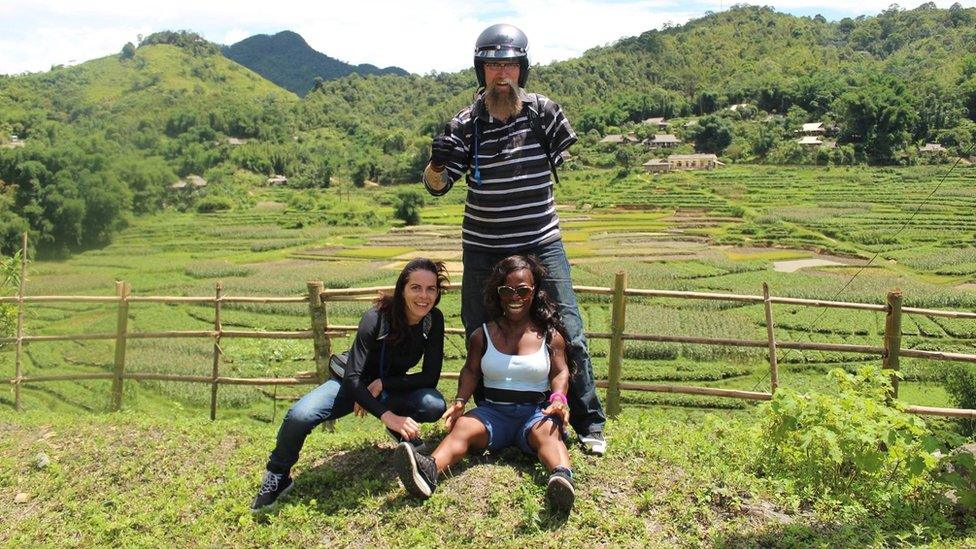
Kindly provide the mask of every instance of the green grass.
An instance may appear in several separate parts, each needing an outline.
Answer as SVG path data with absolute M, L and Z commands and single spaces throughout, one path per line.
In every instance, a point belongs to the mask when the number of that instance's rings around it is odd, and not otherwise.
M 588 457 L 571 448 L 577 486 L 577 506 L 568 517 L 552 514 L 544 508 L 544 472 L 535 461 L 510 451 L 494 459 L 467 459 L 445 476 L 431 499 L 422 503 L 409 498 L 397 481 L 391 463 L 393 446 L 374 419 L 345 418 L 336 422 L 337 432 L 313 431 L 293 472 L 297 487 L 269 512 L 255 515 L 248 510 L 277 427 L 267 411 L 258 420 L 221 419 L 215 422 L 182 414 L 177 421 L 162 413 L 85 414 L 52 418 L 49 414 L 0 412 L 0 486 L 7 496 L 0 500 L 0 544 L 11 546 L 64 545 L 95 546 L 145 545 L 253 547 L 275 545 L 474 547 L 557 546 L 822 546 L 885 545 L 903 539 L 967 544 L 972 538 L 928 517 L 924 531 L 915 530 L 917 516 L 886 515 L 869 522 L 838 517 L 827 520 L 808 510 L 794 509 L 774 485 L 742 472 L 748 441 L 736 432 L 751 412 L 707 414 L 671 408 L 632 406 L 609 426 L 610 453 L 604 458 Z M 788 525 L 748 509 L 765 506 L 788 517 Z M 427 437 L 437 441 L 443 432 L 427 427 Z M 28 501 L 14 504 L 17 493 Z

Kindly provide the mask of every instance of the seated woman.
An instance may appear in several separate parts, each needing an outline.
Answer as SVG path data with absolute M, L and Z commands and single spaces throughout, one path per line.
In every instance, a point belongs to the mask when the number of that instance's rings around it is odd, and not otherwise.
M 445 412 L 446 406 L 443 396 L 436 389 L 442 366 L 444 330 L 444 317 L 436 307 L 448 281 L 444 265 L 427 259 L 416 259 L 409 262 L 398 277 L 393 295 L 382 295 L 362 317 L 341 379 L 336 375 L 304 396 L 288 411 L 278 432 L 276 446 L 270 455 L 261 487 L 252 504 L 252 512 L 267 507 L 292 488 L 293 482 L 289 474 L 309 433 L 321 422 L 340 418 L 354 411 L 359 415 L 371 414 L 380 419 L 396 442 L 407 441 L 413 445 L 421 446 L 419 422 L 435 422 Z M 420 372 L 407 374 L 422 358 L 424 363 Z
M 564 442 L 569 415 L 565 394 L 570 376 L 565 352 L 566 341 L 555 303 L 538 287 L 545 274 L 544 268 L 535 257 L 515 255 L 504 259 L 495 265 L 486 283 L 484 294 L 486 312 L 492 320 L 470 336 L 467 359 L 460 376 L 457 396 L 443 416 L 449 434 L 429 457 L 422 455 L 410 444 L 401 443 L 396 450 L 395 459 L 398 476 L 409 494 L 427 499 L 437 487 L 437 475 L 472 451 L 488 450 L 494 452 L 516 445 L 523 451 L 537 456 L 550 473 L 546 496 L 552 510 L 567 511 L 573 507 L 575 494 L 569 455 Z M 478 385 L 483 380 L 485 398 L 471 411 L 462 416 L 466 404 Z

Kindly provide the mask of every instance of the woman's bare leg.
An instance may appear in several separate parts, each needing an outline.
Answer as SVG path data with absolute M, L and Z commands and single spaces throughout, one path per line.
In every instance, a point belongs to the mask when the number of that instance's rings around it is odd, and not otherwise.
M 528 436 L 529 445 L 534 450 L 545 467 L 551 472 L 557 467 L 571 468 L 570 459 L 568 451 L 562 439 L 560 426 L 549 420 L 540 420 L 530 430 Z
M 459 461 L 473 449 L 478 450 L 486 448 L 488 444 L 488 431 L 484 424 L 478 419 L 468 416 L 462 416 L 448 435 L 438 446 L 430 456 L 435 460 L 438 474 Z

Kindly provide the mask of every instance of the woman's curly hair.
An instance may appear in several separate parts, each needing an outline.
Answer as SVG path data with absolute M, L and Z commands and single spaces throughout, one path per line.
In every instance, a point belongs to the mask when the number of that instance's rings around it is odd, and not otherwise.
M 501 260 L 493 266 L 491 273 L 485 283 L 484 292 L 484 302 L 486 314 L 490 320 L 497 320 L 504 315 L 497 289 L 505 284 L 505 279 L 510 273 L 524 269 L 531 271 L 535 286 L 533 299 L 530 311 L 530 317 L 540 331 L 550 336 L 555 331 L 560 333 L 568 341 L 568 337 L 558 312 L 558 307 L 556 303 L 542 287 L 542 282 L 547 275 L 547 271 L 537 257 L 533 255 L 513 255 Z

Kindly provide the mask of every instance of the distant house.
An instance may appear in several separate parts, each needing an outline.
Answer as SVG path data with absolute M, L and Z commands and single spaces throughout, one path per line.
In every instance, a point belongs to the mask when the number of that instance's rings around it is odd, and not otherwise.
M 601 139 L 599 143 L 606 144 L 619 144 L 625 142 L 625 136 L 618 134 L 608 134 Z
M 25 141 L 20 139 L 17 134 L 10 134 L 9 138 L 11 142 L 4 144 L 0 145 L 0 149 L 1 148 L 11 149 L 25 146 Z
M 670 164 L 666 160 L 656 159 L 651 159 L 643 164 L 644 170 L 649 173 L 658 173 L 670 171 Z
M 713 169 L 724 165 L 724 163 L 720 162 L 715 154 L 687 154 L 685 155 L 669 155 L 667 160 L 671 170 Z
M 175 182 L 171 184 L 170 184 L 168 188 L 170 189 L 179 191 L 180 190 L 186 189 L 188 185 L 185 181 L 181 180 L 179 180 Z
M 663 117 L 654 117 L 643 120 L 642 124 L 648 125 L 655 126 L 660 129 L 666 129 L 669 125 Z
M 814 122 L 812 123 L 807 123 L 803 124 L 801 129 L 797 130 L 794 132 L 802 135 L 809 136 L 824 135 L 826 131 L 823 122 Z
M 806 146 L 820 146 L 824 144 L 817 136 L 808 135 L 800 138 L 797 142 L 798 144 Z
M 649 149 L 666 148 L 672 148 L 681 143 L 681 140 L 672 134 L 657 134 L 652 138 L 645 141 Z
M 749 104 L 747 103 L 740 103 L 742 104 L 737 104 L 731 105 L 728 109 L 735 112 L 741 109 L 743 109 L 749 106 Z
M 10 134 L 10 141 L 13 142 L 18 142 L 19 140 L 19 136 L 16 134 Z
M 227 137 L 225 141 L 226 144 L 234 146 L 244 145 L 248 140 L 234 137 Z
M 919 149 L 919 152 L 924 153 L 934 153 L 941 152 L 946 150 L 941 144 L 937 143 L 927 143 Z
M 688 128 L 693 127 L 698 125 L 698 121 L 697 119 L 693 119 L 686 122 L 683 126 L 683 127 Z
M 266 182 L 267 185 L 274 186 L 287 184 L 288 180 L 286 176 L 280 175 L 273 175 L 267 179 Z
M 205 179 L 198 175 L 191 174 L 186 177 L 186 182 L 190 184 L 193 188 L 200 188 L 204 187 L 208 184 Z
M 656 173 L 681 170 L 712 169 L 719 167 L 724 166 L 724 163 L 720 162 L 715 154 L 687 154 L 683 155 L 669 155 L 666 160 L 656 159 L 652 159 L 642 165 L 644 170 L 649 173 Z

